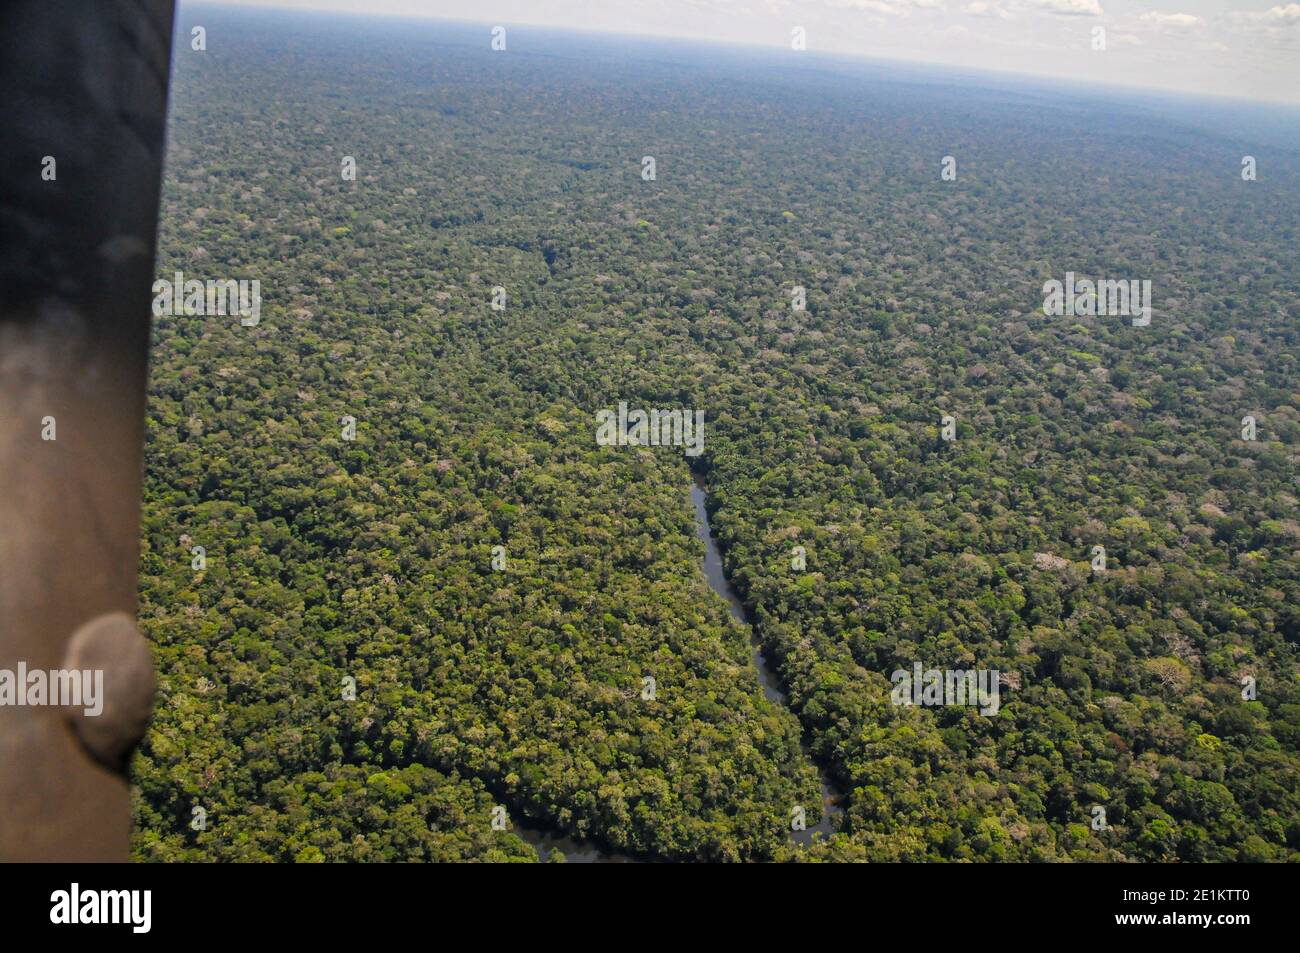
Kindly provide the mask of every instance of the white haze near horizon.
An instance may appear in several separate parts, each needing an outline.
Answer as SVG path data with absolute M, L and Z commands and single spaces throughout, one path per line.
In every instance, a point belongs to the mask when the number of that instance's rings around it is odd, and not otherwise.
M 794 28 L 803 28 L 808 51 L 1021 73 L 1050 78 L 1300 105 L 1300 3 L 1265 0 L 1161 0 L 1155 3 L 1124 0 L 215 0 L 226 6 L 249 6 L 461 20 L 508 26 L 516 24 L 790 48 Z M 1105 29 L 1105 50 L 1093 50 L 1095 27 Z

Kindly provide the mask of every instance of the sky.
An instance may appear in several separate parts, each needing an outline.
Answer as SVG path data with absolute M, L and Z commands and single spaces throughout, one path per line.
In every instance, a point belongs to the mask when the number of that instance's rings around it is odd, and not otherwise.
M 1300 3 L 1265 0 L 904 0 L 220 0 L 226 5 L 277 7 L 464 20 L 493 25 L 525 24 L 694 40 L 792 48 L 796 29 L 802 28 L 807 53 L 823 52 L 1030 74 L 1060 79 L 1300 104 Z

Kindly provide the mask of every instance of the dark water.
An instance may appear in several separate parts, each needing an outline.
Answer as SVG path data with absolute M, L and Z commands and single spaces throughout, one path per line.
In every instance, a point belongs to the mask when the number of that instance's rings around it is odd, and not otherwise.
M 704 573 L 710 587 L 726 601 L 735 620 L 749 629 L 752 661 L 757 671 L 764 695 L 770 702 L 786 707 L 789 701 L 778 676 L 762 652 L 741 599 L 725 576 L 721 554 L 710 528 L 706 505 L 707 493 L 703 477 L 695 473 L 691 492 L 697 535 L 705 545 Z M 607 850 L 596 844 L 573 837 L 535 822 L 512 818 L 512 829 L 520 838 L 533 845 L 542 859 L 546 860 L 554 850 L 560 850 L 569 863 L 636 863 L 639 859 L 629 855 Z M 791 832 L 792 840 L 805 846 L 819 833 L 824 839 L 835 830 L 835 818 L 843 812 L 837 797 L 824 772 L 818 770 L 823 804 L 821 821 L 805 830 Z
M 542 826 L 537 822 L 525 819 L 521 820 L 511 817 L 511 831 L 535 848 L 542 861 L 548 860 L 553 851 L 559 850 L 568 863 L 639 863 L 637 858 L 614 851 L 609 851 L 598 845 Z
M 694 483 L 691 489 L 691 497 L 695 512 L 696 532 L 706 549 L 703 569 L 710 587 L 726 601 L 736 622 L 750 628 L 751 658 L 758 673 L 765 697 L 770 701 L 783 707 L 788 704 L 787 697 L 775 672 L 768 664 L 753 633 L 747 613 L 739 596 L 725 576 L 722 558 L 709 524 L 706 504 L 707 494 L 702 476 L 694 473 Z
M 697 534 L 705 546 L 704 573 L 711 588 L 726 601 L 735 620 L 748 628 L 750 633 L 751 654 L 765 697 L 772 702 L 787 708 L 789 701 L 778 676 L 765 657 L 740 597 L 725 575 L 721 554 L 709 524 L 706 504 L 707 491 L 703 476 L 695 472 L 691 495 L 694 507 Z M 804 845 L 811 843 L 814 834 L 821 834 L 824 839 L 836 830 L 835 818 L 842 813 L 842 807 L 824 771 L 818 766 L 822 801 L 822 816 L 820 821 L 803 831 L 792 831 L 791 835 L 795 842 Z

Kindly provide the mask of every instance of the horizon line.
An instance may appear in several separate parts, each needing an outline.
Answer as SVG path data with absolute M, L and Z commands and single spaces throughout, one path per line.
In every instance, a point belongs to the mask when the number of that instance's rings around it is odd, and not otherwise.
M 983 66 L 971 66 L 941 61 L 875 54 L 807 50 L 800 53 L 815 59 L 848 61 L 852 63 L 881 65 L 898 64 L 932 71 L 1002 80 L 1018 79 L 1100 92 L 1119 93 L 1139 93 L 1156 98 L 1165 97 L 1204 102 L 1221 106 L 1239 104 L 1292 111 L 1300 118 L 1300 98 L 1294 100 L 1253 98 L 1237 94 L 1177 88 L 1091 78 L 1065 77 L 1050 74 Z M 178 13 L 183 7 L 212 6 L 227 9 L 329 17 L 469 25 L 516 25 L 562 34 L 569 33 L 597 37 L 647 39 L 698 47 L 717 47 L 766 53 L 792 52 L 783 45 L 714 37 L 696 38 L 661 32 L 634 32 L 542 23 L 534 21 L 513 19 L 504 24 L 439 14 L 423 14 L 355 9 L 323 9 L 314 7 L 290 6 L 257 0 L 177 0 Z M 362 0 L 345 0 L 356 4 Z

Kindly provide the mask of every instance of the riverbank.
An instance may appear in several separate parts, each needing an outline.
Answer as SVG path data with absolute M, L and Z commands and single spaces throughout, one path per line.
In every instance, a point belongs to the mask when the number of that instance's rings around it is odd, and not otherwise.
M 788 708 L 788 698 L 777 672 L 767 659 L 741 598 L 726 576 L 721 553 L 712 532 L 707 507 L 707 485 L 701 472 L 692 471 L 691 499 L 694 509 L 697 535 L 705 546 L 704 573 L 711 589 L 726 601 L 735 620 L 746 627 L 749 633 L 752 660 L 765 696 L 772 703 Z M 836 818 L 844 812 L 840 804 L 842 797 L 835 789 L 825 771 L 816 762 L 822 799 L 822 815 L 820 821 L 804 830 L 792 832 L 793 841 L 804 846 L 812 842 L 814 833 L 826 838 L 836 830 Z M 802 743 L 805 756 L 812 760 L 807 743 Z

